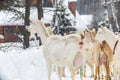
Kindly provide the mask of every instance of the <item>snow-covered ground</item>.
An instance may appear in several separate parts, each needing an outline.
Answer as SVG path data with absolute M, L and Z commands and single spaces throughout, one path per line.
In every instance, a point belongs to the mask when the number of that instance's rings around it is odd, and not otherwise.
M 22 49 L 22 44 L 20 43 L 15 43 L 12 45 L 11 45 L 12 43 L 4 44 L 0 44 L 0 80 L 47 80 L 47 72 L 45 59 L 44 59 L 42 51 L 42 46 L 39 46 L 37 45 L 38 43 L 34 41 L 32 42 L 31 43 L 31 47 L 27 49 L 26 50 Z M 57 70 L 56 72 L 54 68 L 52 71 L 52 73 L 51 80 L 59 80 L 57 73 Z M 65 71 L 65 73 L 66 77 L 61 78 L 64 80 L 70 80 L 70 73 L 68 68 L 66 68 Z M 90 70 L 88 66 L 87 68 L 87 76 L 89 77 L 90 75 Z M 80 80 L 79 78 L 79 74 L 75 76 L 75 80 Z M 92 80 L 94 79 L 88 78 L 84 78 L 83 80 Z M 6 49 L 7 48 L 1 48 L 4 46 L 8 46 L 6 45 L 10 46 L 10 47 Z

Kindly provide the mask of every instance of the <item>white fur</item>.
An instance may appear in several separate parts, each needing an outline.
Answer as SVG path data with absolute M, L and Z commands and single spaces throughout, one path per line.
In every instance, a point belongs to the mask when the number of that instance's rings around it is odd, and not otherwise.
M 100 42 L 104 41 L 103 40 L 107 41 L 108 44 L 111 48 L 113 52 L 113 49 L 117 40 L 119 40 L 117 36 L 111 31 L 108 29 L 104 27 L 101 27 L 101 29 L 100 27 L 96 36 L 96 40 L 98 40 Z M 118 43 L 115 50 L 115 54 L 113 56 L 113 60 L 111 64 L 111 68 L 112 70 L 114 65 L 114 70 L 113 71 L 114 73 L 113 74 L 117 75 L 115 73 L 118 71 L 120 71 L 120 65 L 119 61 L 120 57 L 120 42 L 118 42 Z
M 32 23 L 31 26 L 28 27 L 28 29 L 31 33 L 31 35 L 36 34 L 34 33 L 38 33 L 38 35 L 40 35 L 42 43 L 43 43 L 43 53 L 47 63 L 48 73 L 48 79 L 50 80 L 51 70 L 51 65 L 54 64 L 60 67 L 63 67 L 68 66 L 73 73 L 74 71 L 73 70 L 77 68 L 79 67 L 77 66 L 78 67 L 74 66 L 73 67 L 73 62 L 75 57 L 76 57 L 77 54 L 80 54 L 81 56 L 81 60 L 79 66 L 83 65 L 84 59 L 84 57 L 82 53 L 81 55 L 79 44 L 80 39 L 81 41 L 81 37 L 79 35 L 75 34 L 73 34 L 65 36 L 53 35 L 49 35 L 49 33 L 45 26 L 44 26 L 43 22 L 39 21 L 36 21 Z M 72 80 L 74 79 L 74 72 L 73 74 Z M 60 78 L 61 80 L 61 77 Z
M 95 63 L 97 65 L 98 61 L 97 63 L 98 60 L 98 56 L 96 52 L 95 54 L 95 50 L 100 48 L 94 48 L 99 46 L 96 46 L 97 41 L 96 43 L 95 40 L 95 35 L 93 33 L 96 31 L 91 31 L 89 30 L 85 32 L 85 38 L 83 40 L 83 44 L 82 53 L 86 54 L 85 55 L 85 60 L 86 64 L 90 67 L 91 71 L 91 78 L 94 74 L 94 67 Z M 84 76 L 86 76 L 86 71 L 84 71 Z M 99 53 L 99 50 L 98 51 Z M 84 68 L 84 70 L 85 70 L 85 69 Z

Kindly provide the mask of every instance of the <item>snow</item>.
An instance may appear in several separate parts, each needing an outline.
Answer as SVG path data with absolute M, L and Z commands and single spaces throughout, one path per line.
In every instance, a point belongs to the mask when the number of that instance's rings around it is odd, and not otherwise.
M 68 0 L 68 2 L 76 2 L 78 0 Z
M 11 25 L 9 24 L 16 25 L 22 25 L 23 24 L 23 20 L 21 19 L 17 20 L 11 19 L 16 16 L 15 15 L 15 14 L 11 12 L 5 11 L 0 11 L 0 25 Z
M 93 19 L 93 15 L 80 15 L 76 10 L 76 28 L 79 29 L 83 30 L 87 28 L 88 28 L 88 25 L 89 27 Z
M 0 11 L 0 25 L 23 25 L 24 23 L 24 19 L 20 19 L 16 20 L 13 18 L 18 16 L 15 16 L 15 14 L 11 12 L 9 12 L 5 10 L 6 11 Z M 52 8 L 46 8 L 48 7 L 44 8 L 44 12 L 43 10 L 44 14 L 43 13 L 44 18 L 44 22 L 46 23 L 50 23 L 52 21 L 52 17 L 54 13 L 53 11 L 55 10 Z M 34 7 L 33 6 L 30 10 L 30 19 L 38 19 L 37 17 L 38 13 L 37 15 L 37 9 Z M 16 8 L 16 9 L 24 14 L 25 12 L 24 13 L 24 8 Z
M 70 17 L 71 19 L 71 20 L 75 21 L 76 25 L 75 23 L 75 27 L 78 29 L 85 30 L 87 27 L 88 29 L 88 25 L 89 27 L 93 19 L 93 15 L 80 15 L 76 10 L 76 17 L 73 16 L 69 9 L 68 8 L 68 2 L 76 2 L 78 0 L 65 0 L 64 3 L 64 5 L 66 5 L 68 12 L 71 13 Z M 66 12 L 67 12 L 67 11 L 66 10 Z
M 71 24 L 77 28 L 80 29 L 85 30 L 83 29 L 87 28 L 87 26 L 91 24 L 92 19 L 92 15 L 79 15 L 76 10 L 76 19 L 68 8 L 68 2 L 73 2 L 77 0 L 64 0 L 63 3 L 64 7 L 66 7 L 66 13 L 69 13 L 70 14 L 67 18 L 71 20 Z M 24 23 L 24 19 L 14 20 L 13 17 L 16 17 L 14 13 L 6 11 L 0 11 L 0 25 L 23 25 Z M 54 8 L 44 7 L 43 10 L 44 14 L 43 15 L 43 19 L 44 23 L 52 23 L 53 15 L 54 15 L 54 11 L 55 9 Z M 37 16 L 37 9 L 35 7 L 31 7 L 30 14 L 30 19 L 38 19 Z M 24 14 L 25 13 L 24 10 L 25 12 L 24 8 L 16 8 L 16 9 Z M 76 25 L 73 23 L 76 22 Z
M 0 39 L 4 39 L 4 36 L 2 35 L 0 35 Z
M 13 18 L 18 16 L 15 16 L 15 14 L 11 12 L 5 11 L 0 11 L 0 25 L 23 25 L 24 23 L 24 19 L 20 19 L 16 20 Z M 54 10 L 54 8 L 44 7 L 43 10 L 43 14 L 44 12 L 43 17 L 44 23 L 51 23 L 53 18 L 55 8 Z M 34 20 L 38 19 L 37 9 L 35 7 L 31 7 L 30 12 L 30 19 L 36 19 Z M 74 17 L 68 8 L 66 10 L 67 13 L 70 13 L 69 17 L 67 18 L 72 19 L 74 18 Z M 22 12 L 24 15 L 24 8 L 15 8 L 19 10 L 18 11 Z M 67 7 L 66 5 L 68 4 L 63 4 Z
M 14 45 L 13 45 L 9 48 L 7 50 L 1 49 L 1 47 L 6 45 L 10 45 L 12 43 L 1 43 L 0 46 L 0 80 L 47 80 L 47 72 L 45 59 L 44 59 L 42 51 L 42 46 L 37 46 L 35 41 L 31 42 L 31 47 L 25 50 L 21 48 L 20 49 L 20 45 L 22 47 L 21 43 L 14 43 Z M 51 80 L 59 80 L 57 73 L 58 72 L 54 69 L 53 68 L 52 73 Z M 63 80 L 69 80 L 70 78 L 70 72 L 68 68 L 67 69 L 66 67 L 65 72 L 66 77 L 63 77 Z M 79 80 L 79 74 L 75 76 L 75 80 Z M 90 70 L 88 67 L 87 70 L 88 68 L 87 73 L 89 77 L 90 74 Z M 82 80 L 94 80 L 90 78 L 89 78 L 85 78 Z

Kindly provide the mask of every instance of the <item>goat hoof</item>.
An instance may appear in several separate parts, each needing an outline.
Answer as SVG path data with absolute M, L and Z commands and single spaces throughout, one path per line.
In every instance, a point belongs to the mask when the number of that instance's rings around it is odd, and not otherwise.
M 111 77 L 107 77 L 106 80 L 111 80 Z
M 62 77 L 65 77 L 65 74 L 62 74 Z
M 85 73 L 83 76 L 84 77 L 86 77 Z
M 94 75 L 91 75 L 90 78 L 94 78 Z
M 79 73 L 79 71 L 77 71 L 76 74 L 77 76 Z
M 97 80 L 97 77 L 94 77 L 94 80 Z

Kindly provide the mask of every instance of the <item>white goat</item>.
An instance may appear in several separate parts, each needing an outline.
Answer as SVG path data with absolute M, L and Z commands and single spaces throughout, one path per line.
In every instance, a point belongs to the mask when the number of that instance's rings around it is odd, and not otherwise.
M 49 33 L 42 21 L 37 21 L 33 22 L 29 27 L 26 28 L 31 32 L 31 35 L 32 37 L 35 33 L 39 33 L 38 34 L 41 38 L 41 39 L 43 46 L 43 53 L 47 63 L 48 73 L 48 80 L 50 80 L 51 72 L 51 66 L 52 64 L 56 65 L 60 67 L 63 67 L 68 66 L 70 69 L 72 73 L 71 76 L 72 74 L 72 80 L 74 80 L 75 72 L 76 69 L 84 64 L 84 56 L 85 55 L 81 54 L 80 45 L 79 47 L 79 42 L 81 39 L 81 37 L 80 36 L 76 34 L 72 34 L 64 36 L 54 35 L 49 35 Z M 60 80 L 61 80 L 61 75 L 59 75 Z M 82 75 L 81 76 L 82 78 Z
M 104 65 L 104 66 L 106 70 L 106 75 L 108 79 L 106 80 L 111 80 L 110 76 L 110 72 L 109 68 L 111 61 L 112 63 L 113 54 L 111 49 L 107 42 L 106 42 L 104 39 L 101 43 L 95 40 L 95 32 L 90 30 L 87 30 L 85 33 L 85 38 L 83 40 L 83 45 L 84 43 L 82 50 L 85 55 L 85 59 L 87 64 L 90 66 L 92 73 L 92 75 L 95 75 L 95 77 L 94 76 L 95 80 L 98 79 L 96 78 L 100 79 L 100 66 L 103 65 Z M 95 74 L 94 73 L 94 64 L 95 66 Z
M 111 31 L 105 27 L 100 27 L 102 28 L 99 28 L 97 33 L 96 36 L 96 40 L 99 40 L 97 41 L 102 42 L 104 39 L 106 41 L 112 50 L 114 54 L 113 56 L 113 54 L 110 56 L 108 57 L 111 58 L 110 64 L 111 63 L 110 65 L 112 70 L 114 65 L 113 75 L 114 73 L 114 76 L 117 72 L 118 71 L 119 73 L 120 69 L 119 66 L 120 66 L 119 62 L 120 56 L 120 46 L 119 48 L 120 45 L 119 38 Z
M 95 58 L 96 56 L 94 52 L 93 54 L 93 50 L 95 50 L 94 45 L 95 47 L 95 41 L 94 36 L 95 38 L 95 32 L 94 31 L 86 30 L 84 37 L 85 37 L 83 40 L 83 46 L 82 51 L 85 55 L 85 60 L 86 64 L 90 67 L 91 71 L 91 77 L 95 76 L 94 75 L 94 70 Z M 86 66 L 85 64 L 84 71 L 84 77 L 86 77 Z

